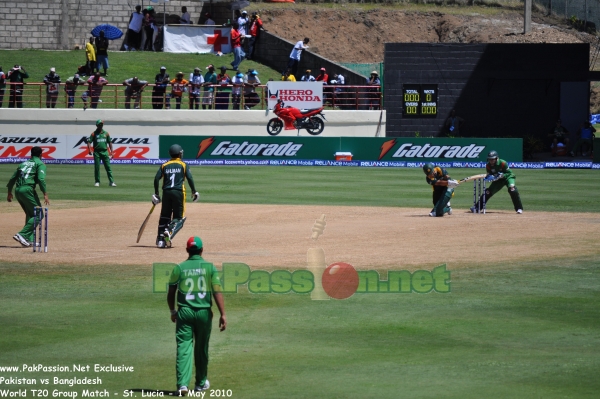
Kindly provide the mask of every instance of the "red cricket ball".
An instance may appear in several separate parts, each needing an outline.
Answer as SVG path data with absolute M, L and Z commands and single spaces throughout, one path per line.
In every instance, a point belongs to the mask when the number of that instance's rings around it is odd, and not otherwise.
M 358 287 L 359 281 L 359 277 L 357 272 L 352 265 L 342 262 L 337 262 L 328 266 L 323 273 L 322 278 L 322 285 L 325 292 L 331 297 L 337 299 L 346 299 L 353 295 Z

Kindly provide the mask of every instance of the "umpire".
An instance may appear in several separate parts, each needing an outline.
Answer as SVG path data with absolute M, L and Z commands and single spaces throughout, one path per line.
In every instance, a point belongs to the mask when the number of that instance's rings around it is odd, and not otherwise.
M 186 178 L 193 193 L 193 201 L 197 202 L 199 198 L 199 194 L 196 190 L 190 169 L 186 163 L 182 161 L 183 151 L 182 147 L 177 144 L 173 144 L 169 149 L 170 160 L 161 165 L 154 179 L 154 189 L 155 193 L 152 197 L 152 201 L 155 205 L 161 202 L 161 198 L 159 195 L 159 183 L 161 179 L 163 180 L 162 193 L 162 204 L 157 236 L 156 245 L 159 248 L 171 247 L 173 239 L 177 233 L 182 228 L 186 218 L 185 213 L 186 192 L 184 182 Z
M 213 314 L 211 309 L 213 296 L 220 313 L 219 326 L 221 332 L 226 329 L 225 307 L 218 272 L 213 264 L 205 261 L 202 257 L 203 247 L 202 240 L 197 236 L 188 238 L 186 249 L 189 255 L 188 259 L 175 267 L 171 274 L 167 299 L 172 322 L 176 323 L 176 339 L 177 349 L 176 370 L 177 386 L 181 397 L 188 394 L 188 386 L 192 376 L 192 350 L 196 369 L 194 391 L 203 391 L 211 387 L 207 378 L 208 356 L 208 348 L 212 325 L 212 318 Z M 175 299 L 179 309 L 175 309 Z

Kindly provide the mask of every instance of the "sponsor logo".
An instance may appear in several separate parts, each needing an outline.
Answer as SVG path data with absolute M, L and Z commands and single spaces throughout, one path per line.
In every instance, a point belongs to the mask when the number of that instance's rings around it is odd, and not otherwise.
M 11 144 L 58 144 L 59 142 L 57 137 L 39 137 L 35 136 L 29 137 L 20 137 L 0 136 L 0 143 Z
M 196 158 L 197 159 L 215 142 L 214 137 L 210 137 L 208 138 L 203 140 L 199 143 L 198 148 L 198 152 Z
M 297 90 L 281 89 L 278 93 L 279 100 L 288 101 L 317 101 L 321 102 L 323 100 L 319 96 L 314 94 L 313 90 Z M 271 93 L 269 93 L 271 99 L 273 99 Z
M 212 156 L 254 156 L 269 157 L 274 156 L 283 157 L 281 156 L 289 157 L 296 156 L 298 152 L 303 146 L 303 144 L 295 143 L 291 141 L 285 144 L 269 143 L 258 144 L 245 141 L 241 143 L 234 143 L 230 141 L 221 141 L 210 154 Z
M 421 146 L 410 143 L 403 143 L 392 156 L 394 158 L 466 158 L 475 159 L 479 157 L 485 146 L 478 146 L 475 144 L 471 144 L 467 146 L 438 146 L 427 143 Z
M 111 141 L 114 147 L 113 156 L 113 163 L 118 159 L 148 159 L 147 156 L 151 149 L 152 142 L 150 137 L 112 137 Z M 90 159 L 92 156 L 88 154 L 88 140 L 86 136 L 82 136 L 72 148 L 77 148 L 82 151 L 72 157 L 74 159 Z

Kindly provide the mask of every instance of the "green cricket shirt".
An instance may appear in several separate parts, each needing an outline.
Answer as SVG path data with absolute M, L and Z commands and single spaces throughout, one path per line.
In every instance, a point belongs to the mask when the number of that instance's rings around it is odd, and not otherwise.
M 15 183 L 17 188 L 28 185 L 35 189 L 36 184 L 38 184 L 42 192 L 46 194 L 46 184 L 45 180 L 46 176 L 46 166 L 39 158 L 34 156 L 31 159 L 20 164 L 12 176 L 7 185 L 9 193 L 15 185 Z
M 170 275 L 169 285 L 176 285 L 178 289 L 177 292 L 177 303 L 179 307 L 187 307 L 195 309 L 210 308 L 212 304 L 212 292 L 221 292 L 221 282 L 217 270 L 213 264 L 205 261 L 200 255 L 192 255 L 185 261 L 175 267 Z
M 163 178 L 163 183 L 162 190 L 176 190 L 185 192 L 184 182 L 186 178 L 193 194 L 196 192 L 195 185 L 188 165 L 179 158 L 174 158 L 161 165 L 155 177 L 154 184 L 155 190 L 155 194 L 159 195 L 158 191 L 159 181 Z
M 88 141 L 92 146 L 95 152 L 106 151 L 108 150 L 108 147 L 111 142 L 110 134 L 104 130 L 101 130 L 101 132 L 96 131 L 92 132 L 92 133 L 88 139 Z

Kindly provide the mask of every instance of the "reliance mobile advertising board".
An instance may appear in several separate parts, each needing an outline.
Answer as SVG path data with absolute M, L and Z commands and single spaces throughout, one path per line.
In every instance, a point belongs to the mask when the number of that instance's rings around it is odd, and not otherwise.
M 75 135 L 30 135 L 22 136 L 0 135 L 0 162 L 11 163 L 16 159 L 29 158 L 31 150 L 35 145 L 43 148 L 43 159 L 45 163 L 93 163 L 93 156 L 88 155 L 87 144 L 87 136 Z M 159 148 L 159 141 L 158 136 L 111 135 L 114 152 L 113 163 L 142 163 L 158 158 Z

